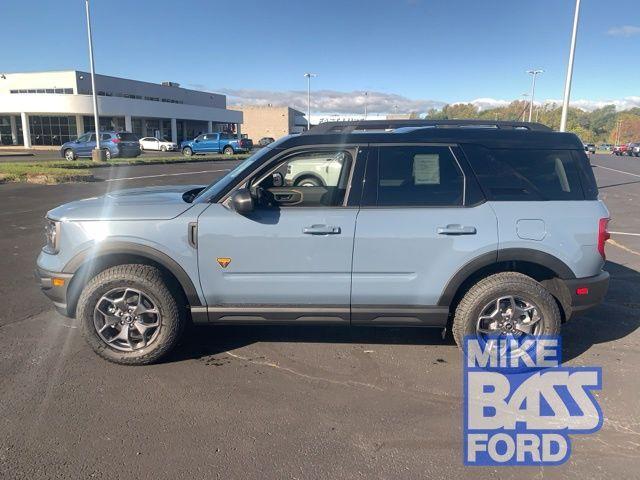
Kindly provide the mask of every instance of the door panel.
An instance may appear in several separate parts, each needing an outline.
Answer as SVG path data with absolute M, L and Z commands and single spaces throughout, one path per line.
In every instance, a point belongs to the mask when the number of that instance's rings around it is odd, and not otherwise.
M 210 320 L 231 321 L 273 321 L 297 319 L 304 321 L 349 321 L 351 265 L 357 208 L 278 208 L 258 209 L 248 216 L 241 215 L 220 204 L 213 204 L 202 213 L 198 221 L 198 251 L 200 279 L 209 310 Z M 219 263 L 220 259 L 230 259 L 226 268 Z M 330 308 L 326 312 L 317 307 Z M 288 313 L 280 307 L 289 307 Z
M 96 141 L 95 134 L 91 134 L 89 140 L 81 143 L 79 148 L 78 149 L 78 155 L 85 156 L 91 156 L 91 155 L 92 150 L 96 147 Z
M 491 207 L 487 203 L 470 208 L 363 208 L 358 215 L 354 254 L 352 301 L 353 307 L 371 305 L 432 306 L 437 305 L 447 282 L 465 263 L 482 254 L 497 250 L 497 219 Z M 470 232 L 475 228 L 474 233 L 454 233 L 462 229 Z
M 206 134 L 203 139 L 200 143 L 200 150 L 207 152 L 217 152 L 219 143 L 217 134 Z
M 467 165 L 459 161 L 450 147 L 438 145 L 380 146 L 370 157 L 367 167 L 363 206 L 358 214 L 354 250 L 352 282 L 352 323 L 395 323 L 441 325 L 446 325 L 448 306 L 437 307 L 442 293 L 450 278 L 469 261 L 486 253 L 497 252 L 498 240 L 496 214 L 487 202 L 468 207 L 470 187 Z

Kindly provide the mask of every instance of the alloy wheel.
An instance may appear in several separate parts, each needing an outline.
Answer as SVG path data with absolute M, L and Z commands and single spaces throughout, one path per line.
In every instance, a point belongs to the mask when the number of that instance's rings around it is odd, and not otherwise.
M 122 351 L 134 351 L 145 347 L 154 342 L 158 335 L 161 327 L 161 316 L 156 304 L 149 295 L 138 289 L 130 288 L 116 288 L 109 291 L 98 300 L 94 309 L 93 321 L 95 329 L 102 340 L 112 348 Z
M 520 296 L 510 295 L 497 298 L 486 304 L 478 317 L 476 324 L 476 336 L 491 349 L 498 348 L 499 338 L 512 338 L 521 342 L 525 336 L 540 336 L 543 329 L 543 316 L 539 307 L 532 302 Z M 507 344 L 503 342 L 503 346 Z

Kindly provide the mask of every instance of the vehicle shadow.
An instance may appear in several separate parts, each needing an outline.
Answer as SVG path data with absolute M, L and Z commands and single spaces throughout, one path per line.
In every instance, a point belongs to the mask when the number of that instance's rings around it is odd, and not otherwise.
M 335 326 L 245 325 L 225 326 L 193 326 L 186 333 L 180 345 L 165 361 L 170 362 L 207 357 L 259 342 L 322 343 L 349 344 L 420 345 L 447 345 L 454 349 L 458 348 L 450 337 L 442 338 L 442 328 L 394 327 L 357 327 Z
M 567 361 L 580 356 L 594 345 L 608 343 L 628 336 L 640 327 L 640 272 L 629 268 L 620 264 L 608 261 L 605 265 L 605 269 L 609 272 L 611 276 L 608 293 L 603 304 L 572 320 L 563 326 L 562 334 L 563 350 L 563 360 Z
M 273 326 L 259 325 L 226 326 L 193 326 L 188 329 L 179 346 L 165 361 L 170 362 L 207 357 L 260 342 L 324 343 L 351 344 L 420 345 L 445 345 L 456 348 L 450 334 L 443 339 L 441 328 L 400 327 L 360 327 L 292 325 Z M 640 272 L 616 263 L 608 262 L 604 267 L 611 275 L 609 291 L 603 304 L 564 325 L 562 330 L 563 362 L 580 356 L 594 345 L 611 342 L 627 336 L 640 327 Z

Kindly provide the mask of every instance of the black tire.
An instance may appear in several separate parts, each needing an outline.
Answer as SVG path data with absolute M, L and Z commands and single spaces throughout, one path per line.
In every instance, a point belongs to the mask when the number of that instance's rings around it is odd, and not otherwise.
M 504 272 L 491 275 L 479 281 L 469 289 L 460 302 L 456 309 L 452 327 L 452 334 L 457 345 L 463 349 L 464 337 L 468 335 L 476 335 L 476 322 L 483 308 L 495 298 L 510 295 L 516 295 L 532 301 L 540 310 L 542 314 L 540 335 L 556 335 L 560 334 L 561 318 L 559 309 L 555 299 L 542 285 L 530 277 L 521 273 L 513 272 Z
M 112 157 L 112 155 L 109 149 L 105 149 L 105 157 L 107 161 L 110 161 Z
M 193 150 L 189 147 L 185 147 L 184 149 L 183 147 L 182 154 L 185 156 L 189 157 L 193 155 Z
M 322 181 L 316 177 L 312 176 L 306 176 L 300 178 L 295 181 L 295 186 L 302 186 L 319 187 L 323 185 Z
M 161 146 L 161 150 L 162 152 L 166 152 L 167 148 L 166 150 L 166 146 Z
M 232 147 L 230 146 L 225 146 L 223 150 L 223 154 L 228 155 L 232 155 L 235 153 Z
M 126 264 L 112 267 L 99 273 L 87 283 L 78 300 L 77 317 L 81 321 L 83 335 L 86 341 L 98 355 L 107 360 L 115 363 L 129 365 L 144 365 L 156 362 L 170 352 L 178 342 L 185 325 L 185 314 L 179 307 L 175 297 L 169 289 L 160 271 L 156 268 L 151 266 L 134 264 Z M 124 351 L 114 348 L 105 342 L 99 335 L 94 324 L 94 310 L 99 300 L 108 292 L 117 288 L 133 288 L 144 292 L 154 303 L 159 312 L 159 329 L 156 337 L 147 346 L 131 351 Z
M 70 160 L 72 161 L 77 159 L 77 156 L 74 151 L 70 148 L 64 150 L 64 156 L 66 160 Z

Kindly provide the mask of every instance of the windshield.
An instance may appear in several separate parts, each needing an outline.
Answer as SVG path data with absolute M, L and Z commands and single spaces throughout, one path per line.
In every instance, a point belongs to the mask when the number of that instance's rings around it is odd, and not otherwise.
M 212 197 L 217 195 L 230 185 L 240 174 L 251 168 L 252 165 L 257 163 L 260 159 L 271 152 L 271 148 L 266 147 L 261 149 L 246 159 L 224 176 L 217 179 L 195 197 L 194 201 L 201 199 Z

